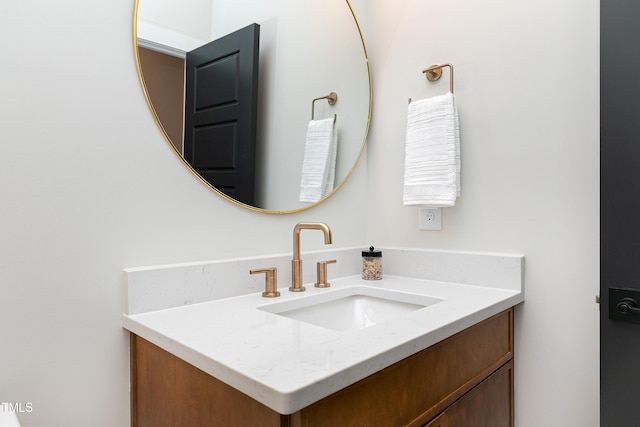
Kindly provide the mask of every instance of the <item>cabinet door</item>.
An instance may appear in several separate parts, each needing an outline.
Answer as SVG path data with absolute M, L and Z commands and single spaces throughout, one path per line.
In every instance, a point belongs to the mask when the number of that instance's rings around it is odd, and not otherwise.
M 512 427 L 514 420 L 512 408 L 513 392 L 513 361 L 510 361 L 489 377 L 455 402 L 440 415 L 424 426 L 427 427 Z
M 422 427 L 448 427 L 448 421 L 447 417 L 446 412 L 444 412 L 441 414 L 433 420 Z
M 218 427 L 241 426 L 279 427 L 288 424 L 288 420 L 284 417 L 246 395 L 138 336 L 131 334 L 131 368 L 132 372 L 131 397 L 132 418 L 131 425 L 135 427 Z
M 291 420 L 291 427 L 309 427 L 360 426 L 371 425 L 420 427 L 452 405 L 512 359 L 513 337 L 513 310 L 506 310 L 451 337 L 394 364 L 293 414 Z M 503 404 L 510 407 L 511 401 L 509 394 Z M 485 424 L 491 427 L 500 427 L 498 425 Z M 473 425 L 457 424 L 469 427 Z

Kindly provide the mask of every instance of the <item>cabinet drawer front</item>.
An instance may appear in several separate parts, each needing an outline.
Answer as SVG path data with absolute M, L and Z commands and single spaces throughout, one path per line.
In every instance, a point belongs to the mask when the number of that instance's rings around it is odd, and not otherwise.
M 380 425 L 423 425 L 510 360 L 513 356 L 513 310 L 509 309 L 360 381 L 302 410 L 291 417 L 291 426 Z
M 513 361 L 510 361 L 496 372 L 458 400 L 425 427 L 485 426 L 498 427 L 510 427 L 514 425 L 513 408 Z

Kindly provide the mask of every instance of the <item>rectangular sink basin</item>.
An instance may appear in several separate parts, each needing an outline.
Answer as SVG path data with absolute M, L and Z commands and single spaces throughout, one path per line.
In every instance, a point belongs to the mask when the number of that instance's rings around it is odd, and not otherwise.
M 410 312 L 429 306 L 444 300 L 437 298 L 385 289 L 362 286 L 352 286 L 352 287 L 318 293 L 289 300 L 260 306 L 258 309 L 322 327 L 342 331 L 353 331 L 365 328 L 397 317 Z

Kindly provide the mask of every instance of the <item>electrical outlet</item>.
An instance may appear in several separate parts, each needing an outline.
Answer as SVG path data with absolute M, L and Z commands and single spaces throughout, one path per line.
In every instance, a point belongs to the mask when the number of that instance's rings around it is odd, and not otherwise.
M 442 230 L 442 208 L 418 208 L 419 220 L 419 230 Z

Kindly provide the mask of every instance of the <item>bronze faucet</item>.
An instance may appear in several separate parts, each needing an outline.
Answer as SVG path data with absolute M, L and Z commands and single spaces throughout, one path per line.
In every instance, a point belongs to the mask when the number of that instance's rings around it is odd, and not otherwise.
M 302 286 L 302 262 L 300 254 L 300 233 L 302 229 L 307 229 L 322 230 L 324 234 L 324 244 L 332 244 L 332 238 L 331 231 L 328 225 L 324 223 L 308 223 L 302 222 L 295 225 L 293 232 L 293 248 L 292 271 L 292 286 L 288 289 L 293 292 L 300 292 L 305 291 L 305 287 Z

